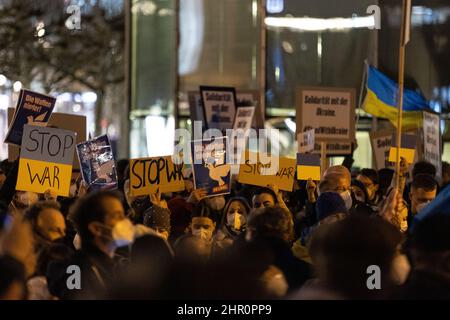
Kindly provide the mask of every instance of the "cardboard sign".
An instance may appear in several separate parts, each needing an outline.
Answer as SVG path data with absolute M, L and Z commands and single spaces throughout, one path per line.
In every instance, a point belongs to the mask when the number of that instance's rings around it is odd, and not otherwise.
M 106 134 L 90 140 L 76 145 L 77 153 L 81 166 L 81 171 L 83 179 L 92 190 L 113 189 L 117 188 L 117 176 L 114 159 L 110 143 Z
M 314 151 L 315 145 L 315 134 L 314 129 L 312 129 L 307 131 L 299 133 L 297 135 L 298 153 L 306 153 Z
M 237 129 L 241 129 L 246 133 L 245 135 L 247 136 L 248 131 L 251 127 L 252 126 L 255 109 L 255 107 L 253 106 L 248 106 L 244 107 L 238 107 L 234 121 L 233 129 L 235 130 Z
M 64 129 L 70 131 L 76 132 L 76 142 L 77 144 L 87 140 L 87 134 L 86 117 L 82 115 L 70 114 L 63 113 L 53 112 L 47 124 L 47 127 L 57 128 Z M 16 145 L 8 144 L 8 160 L 12 162 L 16 160 L 19 156 L 20 148 Z M 73 169 L 79 169 L 80 167 L 78 157 L 74 151 L 73 160 Z M 10 124 L 14 115 L 14 108 L 8 108 L 8 123 Z
M 152 194 L 156 193 L 159 189 L 160 193 L 181 191 L 185 189 L 185 185 L 183 177 L 184 164 L 174 164 L 172 160 L 172 156 L 162 156 L 160 157 L 130 159 L 130 189 L 131 195 L 136 196 Z
M 355 141 L 355 89 L 351 88 L 327 88 L 323 87 L 309 88 L 299 88 L 297 99 L 297 110 L 296 115 L 297 129 L 297 133 L 303 132 L 311 129 L 315 130 L 315 141 L 348 142 Z
M 320 156 L 316 154 L 305 154 L 297 153 L 297 180 L 306 180 L 311 179 L 317 181 L 321 181 L 321 177 Z
M 275 174 L 266 174 L 273 164 L 271 162 L 267 163 L 262 162 L 257 153 L 247 151 L 244 156 L 245 158 L 240 166 L 238 177 L 238 181 L 241 183 L 265 187 L 271 184 L 277 185 L 280 190 L 292 191 L 295 177 L 296 159 L 274 157 L 271 159 L 279 165 L 274 167 L 277 169 Z
M 72 172 L 72 164 L 76 138 L 76 133 L 61 129 L 24 125 L 23 130 L 23 135 L 18 174 L 16 190 L 27 191 L 42 193 L 50 189 L 54 190 L 58 196 L 68 196 Z
M 344 156 L 350 154 L 351 154 L 352 144 L 351 142 L 340 142 L 336 141 L 332 142 L 328 141 L 326 145 L 326 153 L 327 157 L 338 156 Z M 321 144 L 316 142 L 314 145 L 314 151 L 311 153 L 317 154 L 321 154 Z
M 221 130 L 230 129 L 232 128 L 236 110 L 236 96 L 235 89 L 231 87 L 214 87 L 200 86 L 201 97 L 205 115 L 206 124 L 208 129 L 212 129 L 213 128 Z
M 395 165 L 389 161 L 389 157 L 392 140 L 393 131 L 380 131 L 378 132 L 371 132 L 369 133 L 372 150 L 376 169 L 378 170 L 386 168 L 394 169 Z
M 417 136 L 413 135 L 403 134 L 401 136 L 401 144 L 399 149 L 400 157 L 404 157 L 408 164 L 410 164 L 414 162 L 415 153 L 415 149 L 417 144 Z M 397 162 L 396 158 L 397 152 L 396 134 L 393 134 L 391 140 L 392 141 L 390 150 L 389 155 L 389 162 Z
M 229 163 L 227 163 L 227 137 L 217 137 L 219 138 L 204 140 L 197 140 L 191 141 L 191 147 L 192 155 L 191 159 L 195 189 L 205 188 L 207 192 L 207 196 L 215 196 L 225 194 L 229 194 L 231 190 L 231 167 Z
M 37 126 L 45 126 L 48 122 L 56 102 L 56 98 L 24 89 L 23 88 L 20 92 L 19 98 L 16 106 L 14 115 L 9 128 L 5 139 L 5 143 L 18 145 L 19 146 L 21 145 L 23 129 L 24 125 L 27 124 Z
M 428 112 L 423 112 L 423 139 L 424 153 L 423 155 L 424 159 L 434 165 L 436 168 L 437 177 L 440 178 L 442 171 L 441 150 L 441 146 L 440 139 L 441 141 L 440 128 L 440 119 L 439 114 L 435 114 Z

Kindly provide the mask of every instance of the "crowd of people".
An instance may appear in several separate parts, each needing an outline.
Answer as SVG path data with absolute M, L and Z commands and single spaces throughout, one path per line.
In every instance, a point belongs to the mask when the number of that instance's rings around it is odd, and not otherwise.
M 377 170 L 366 168 L 357 171 L 342 165 L 332 166 L 323 172 L 321 181 L 295 181 L 293 192 L 280 191 L 275 184 L 264 187 L 241 184 L 233 177 L 231 195 L 208 197 L 205 190 L 193 188 L 192 175 L 184 177 L 186 188 L 183 192 L 134 196 L 129 193 L 129 171 L 128 160 L 117 161 L 118 190 L 93 191 L 82 180 L 78 170 L 73 170 L 69 197 L 56 197 L 51 189 L 43 194 L 15 190 L 19 162 L 2 161 L 0 167 L 0 299 L 54 300 L 59 299 L 413 299 L 450 299 L 450 215 L 438 212 L 417 222 L 415 218 L 450 183 L 450 166 L 444 162 L 441 175 L 431 163 L 417 162 L 410 170 L 403 159 L 399 176 L 391 169 Z

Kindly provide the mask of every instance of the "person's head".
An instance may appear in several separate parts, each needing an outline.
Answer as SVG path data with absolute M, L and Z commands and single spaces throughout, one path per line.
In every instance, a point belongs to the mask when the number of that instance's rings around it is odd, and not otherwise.
M 419 174 L 426 174 L 432 177 L 433 178 L 435 178 L 436 174 L 436 167 L 432 164 L 426 161 L 419 161 L 415 163 L 412 170 L 412 178 L 414 179 L 415 176 Z
M 365 185 L 359 180 L 353 179 L 351 183 L 351 189 L 355 197 L 355 199 L 361 202 L 365 203 L 369 202 L 369 198 L 367 190 Z
M 211 211 L 210 207 L 206 204 L 204 200 L 201 200 L 194 210 L 193 214 L 191 215 L 190 232 L 193 236 L 202 240 L 209 243 L 212 240 L 213 234 L 215 230 L 216 224 L 211 217 Z
M 64 237 L 66 233 L 66 225 L 64 217 L 61 212 L 59 203 L 52 201 L 39 201 L 32 205 L 25 213 L 25 217 L 31 224 L 35 237 L 39 240 L 50 242 L 57 240 Z
M 239 197 L 234 197 L 229 200 L 226 205 L 224 209 L 223 216 L 223 221 L 228 227 L 238 231 L 244 229 L 247 221 L 247 218 L 250 212 L 250 207 L 248 203 L 245 198 Z
M 362 183 L 363 183 L 366 189 L 368 197 L 367 201 L 373 201 L 375 198 L 379 189 L 379 179 L 377 171 L 373 169 L 369 168 L 365 168 L 360 171 L 360 172 L 357 177 L 357 181 L 358 180 Z
M 346 217 L 348 212 L 344 202 L 341 196 L 334 192 L 323 192 L 318 198 L 316 204 L 317 220 L 319 221 L 319 225 L 325 224 L 329 224 L 343 219 Z
M 411 210 L 413 214 L 419 213 L 424 207 L 436 197 L 437 187 L 437 183 L 431 175 L 427 174 L 419 174 L 414 177 L 412 182 L 409 196 L 411 201 Z
M 39 200 L 39 197 L 37 193 L 28 191 L 16 191 L 16 192 L 13 199 L 13 203 L 16 208 L 23 210 L 29 207 L 35 203 Z
M 153 206 L 147 209 L 144 213 L 144 225 L 156 231 L 160 236 L 166 240 L 168 240 L 170 233 L 171 229 L 170 220 L 170 211 L 157 206 Z
M 253 209 L 256 209 L 264 207 L 271 207 L 275 206 L 278 202 L 277 203 L 277 198 L 275 194 L 271 189 L 267 188 L 256 188 L 254 194 L 252 198 L 252 205 Z
M 414 269 L 431 271 L 445 276 L 450 278 L 450 216 L 444 214 L 439 213 L 429 216 L 416 223 L 407 241 L 407 250 L 409 251 L 412 261 L 412 265 Z
M 246 241 L 251 241 L 260 237 L 272 237 L 277 238 L 289 243 L 292 239 L 293 235 L 293 221 L 289 213 L 285 209 L 278 207 L 267 207 L 254 210 L 250 215 L 247 225 L 246 236 Z
M 371 274 L 368 270 L 374 266 L 379 272 L 381 288 L 385 289 L 394 284 L 394 268 L 395 260 L 399 254 L 402 237 L 401 233 L 392 224 L 381 219 L 374 219 L 364 216 L 350 216 L 345 219 L 334 223 L 320 226 L 314 232 L 308 245 L 310 254 L 318 277 L 328 288 L 342 294 L 348 298 L 357 298 L 361 299 L 368 298 L 381 290 L 369 290 L 367 284 L 368 278 Z
M 22 300 L 26 298 L 26 276 L 24 268 L 22 264 L 16 260 L 8 256 L 0 256 L 0 300 Z
M 175 243 L 174 247 L 175 257 L 179 260 L 187 262 L 204 263 L 208 261 L 210 257 L 212 248 L 211 243 L 200 238 L 192 235 L 187 234 L 187 235 L 180 237 Z
M 205 198 L 204 200 L 208 207 L 212 210 L 217 212 L 218 211 L 222 211 L 225 206 L 226 202 L 226 201 L 223 195 L 218 195 L 220 196 L 216 196 Z
M 115 191 L 100 191 L 89 194 L 85 197 L 79 199 L 70 212 L 69 218 L 73 223 L 81 239 L 81 243 L 82 249 L 92 244 L 102 250 L 107 250 L 110 254 L 117 248 L 132 243 L 134 236 L 134 229 L 132 223 L 126 218 L 120 196 Z
M 379 183 L 379 191 L 381 196 L 385 196 L 391 184 L 394 173 L 394 170 L 387 168 L 383 168 L 378 171 Z
M 326 181 L 326 188 L 322 186 L 322 189 L 324 189 L 324 192 L 335 192 L 341 195 L 345 203 L 348 210 L 352 207 L 351 184 L 351 175 L 349 171 L 346 167 L 338 165 L 340 166 L 332 166 L 326 170 L 323 177 L 323 181 Z
M 449 163 L 444 161 L 443 163 L 442 161 L 442 186 L 445 186 L 449 184 L 450 182 L 450 165 Z

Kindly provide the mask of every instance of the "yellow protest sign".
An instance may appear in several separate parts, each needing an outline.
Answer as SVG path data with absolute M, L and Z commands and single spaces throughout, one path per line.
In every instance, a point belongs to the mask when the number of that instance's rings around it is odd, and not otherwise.
M 69 192 L 72 170 L 73 155 L 76 139 L 76 133 L 67 130 L 45 127 L 25 125 L 23 130 L 22 145 L 19 162 L 18 176 L 15 190 L 30 191 L 38 193 L 43 193 L 51 189 L 59 196 L 68 196 Z
M 265 187 L 271 184 L 276 184 L 280 190 L 288 191 L 292 191 L 295 175 L 296 159 L 274 157 L 270 157 L 270 162 L 264 163 L 262 162 L 257 153 L 251 152 L 246 152 L 238 174 L 238 181 L 241 183 Z M 271 170 L 275 168 L 275 171 Z
M 182 172 L 184 168 L 184 164 L 174 164 L 172 160 L 172 156 L 163 156 L 159 157 L 130 159 L 130 191 L 133 196 L 147 195 L 155 193 L 159 190 L 160 193 L 169 192 L 176 192 L 185 190 L 185 185 Z

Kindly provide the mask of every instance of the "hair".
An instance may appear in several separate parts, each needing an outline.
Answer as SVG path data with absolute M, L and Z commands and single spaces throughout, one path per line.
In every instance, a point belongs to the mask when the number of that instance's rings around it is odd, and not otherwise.
M 436 167 L 432 164 L 426 161 L 419 161 L 415 163 L 412 170 L 412 177 L 414 178 L 416 175 L 421 174 L 427 174 L 434 178 L 436 174 Z
M 314 264 L 317 269 L 319 278 L 326 283 L 330 288 L 339 292 L 350 298 L 364 299 L 376 293 L 366 287 L 367 269 L 371 265 L 378 265 L 382 272 L 381 277 L 382 288 L 391 283 L 390 274 L 392 262 L 402 241 L 402 235 L 395 226 L 381 219 L 375 219 L 365 216 L 350 216 L 345 219 L 334 223 L 320 226 L 313 232 L 308 248 Z
M 387 191 L 387 190 L 391 184 L 392 179 L 395 171 L 391 169 L 387 168 L 383 168 L 378 171 L 379 183 L 379 191 L 381 195 L 385 195 Z
M 212 219 L 212 211 L 206 202 L 206 199 L 202 199 L 196 206 L 192 212 L 191 217 L 191 219 L 195 217 L 204 217 Z
M 95 221 L 100 222 L 104 222 L 106 213 L 104 200 L 109 199 L 116 199 L 121 202 L 123 202 L 119 194 L 115 191 L 99 191 L 87 195 L 86 197 L 79 199 L 71 209 L 69 215 L 69 220 L 73 222 L 75 227 L 81 238 L 83 245 L 93 240 L 93 236 L 88 227 L 90 223 Z
M 13 258 L 7 255 L 3 256 L 0 256 L 0 299 L 5 295 L 10 287 L 14 282 L 18 282 L 22 284 L 23 288 L 23 292 L 25 293 L 26 285 L 26 273 L 23 264 L 19 262 Z
M 444 161 L 442 163 L 442 171 L 443 175 L 445 173 L 450 174 L 450 164 L 448 162 Z
M 48 265 L 53 262 L 61 262 L 69 260 L 73 255 L 73 250 L 65 244 L 56 243 L 44 248 L 43 250 L 39 252 L 37 259 L 36 270 L 36 275 L 45 276 L 47 272 Z
M 369 168 L 363 168 L 360 172 L 359 174 L 368 178 L 371 180 L 374 185 L 379 184 L 379 177 L 377 171 L 373 169 Z
M 431 215 L 416 223 L 408 239 L 408 248 L 417 250 L 423 253 L 428 253 L 450 251 L 450 216 L 438 212 L 437 214 Z
M 275 205 L 276 204 L 278 203 L 277 197 L 273 190 L 270 189 L 265 187 L 259 187 L 254 190 L 253 196 L 252 199 L 254 196 L 258 196 L 265 193 L 268 194 L 269 194 L 273 197 Z
M 60 211 L 61 207 L 59 203 L 55 201 L 38 201 L 26 210 L 24 217 L 24 219 L 30 222 L 34 230 L 36 227 L 37 220 L 41 212 L 46 209 L 52 209 Z
M 428 192 L 432 191 L 436 189 L 437 189 L 437 183 L 435 179 L 429 175 L 427 174 L 419 174 L 415 176 L 411 184 L 411 189 L 422 189 Z
M 252 230 L 256 238 L 261 237 L 274 237 L 282 239 L 286 241 L 292 240 L 294 229 L 293 225 L 293 221 L 289 213 L 285 209 L 278 207 L 267 207 L 265 208 L 259 208 L 253 211 L 250 216 L 247 224 L 247 228 Z

